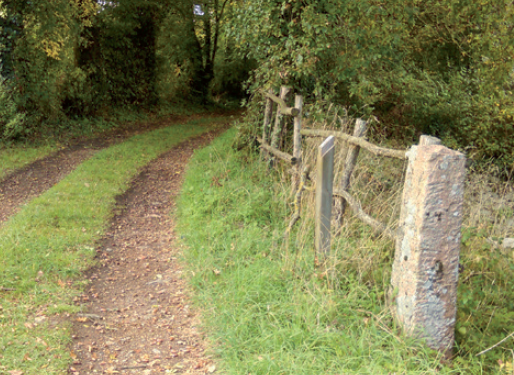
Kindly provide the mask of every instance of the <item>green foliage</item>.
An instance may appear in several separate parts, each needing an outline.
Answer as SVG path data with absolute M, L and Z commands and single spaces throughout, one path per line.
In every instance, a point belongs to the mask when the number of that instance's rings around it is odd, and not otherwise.
M 284 84 L 291 85 L 307 97 L 307 101 L 331 102 L 349 107 L 351 114 L 360 116 L 377 115 L 384 125 L 375 125 L 375 130 L 387 136 L 404 137 L 426 132 L 448 139 L 460 147 L 473 149 L 475 157 L 503 159 L 504 164 L 509 165 L 514 162 L 513 143 L 511 76 L 514 55 L 513 34 L 514 14 L 512 4 L 503 0 L 465 1 L 445 0 L 441 1 L 395 0 L 385 3 L 373 0 L 357 1 L 326 0 L 318 1 L 306 0 L 295 2 L 268 0 L 244 2 L 238 9 L 239 13 L 232 20 L 229 36 L 235 39 L 242 54 L 255 58 L 260 64 L 254 75 L 253 88 Z
M 246 58 L 238 58 L 234 52 L 229 48 L 224 49 L 226 50 L 220 52 L 214 68 L 214 78 L 211 84 L 211 95 L 214 97 L 224 96 L 230 98 L 239 99 L 245 97 L 245 91 L 243 83 L 249 79 L 251 71 L 257 67 L 255 60 L 251 60 Z
M 26 132 L 25 121 L 25 114 L 17 112 L 17 107 L 12 96 L 12 94 L 4 79 L 0 78 L 0 130 L 1 138 L 13 138 L 23 134 Z
M 84 28 L 82 35 L 83 41 L 77 56 L 78 64 L 85 73 L 85 85 L 78 87 L 76 91 L 78 95 L 71 92 L 64 104 L 67 112 L 71 114 L 87 114 L 111 105 L 119 106 L 130 105 L 137 105 L 150 106 L 156 103 L 157 98 L 155 86 L 156 82 L 156 45 L 159 4 L 136 1 L 123 1 L 114 6 L 108 4 L 104 5 L 101 12 L 92 19 L 90 26 Z
M 223 31 L 226 27 L 227 20 L 231 18 L 237 2 L 229 0 L 220 1 L 216 0 L 204 1 L 198 4 L 189 0 L 180 0 L 170 5 L 160 27 L 158 45 L 159 80 L 162 97 L 170 96 L 187 96 L 203 103 L 211 93 L 216 97 L 221 95 L 234 96 L 242 96 L 242 81 L 246 79 L 249 71 L 253 66 L 246 64 L 246 59 L 237 57 L 232 51 L 231 41 L 224 37 Z M 201 7 L 201 11 L 193 12 L 195 4 Z
M 0 18 L 0 74 L 9 81 L 17 112 L 27 114 L 24 127 L 0 136 L 4 138 L 19 135 L 44 123 L 57 125 L 65 119 L 106 114 L 113 107 L 152 107 L 161 101 L 191 99 L 205 104 L 215 72 L 216 53 L 222 45 L 220 40 L 225 18 L 232 1 L 202 1 L 203 14 L 193 12 L 196 3 L 191 0 L 121 0 L 115 1 L 79 0 L 34 1 L 10 0 L 1 3 Z M 235 91 L 236 80 L 244 77 L 227 75 L 225 70 L 222 75 L 232 81 L 228 84 L 217 81 L 217 92 L 229 90 Z
M 6 60 L 2 65 L 2 75 L 8 78 L 17 111 L 26 114 L 25 131 L 38 126 L 42 119 L 58 120 L 62 115 L 62 103 L 66 96 L 80 88 L 85 76 L 76 63 L 75 52 L 80 41 L 79 34 L 81 29 L 88 24 L 91 16 L 95 14 L 98 4 L 94 1 L 76 1 L 58 0 L 49 2 L 38 0 L 29 2 L 16 0 L 4 2 L 0 38 L 0 44 L 3 45 L 2 56 Z M 13 136 L 17 134 L 4 134 L 4 137 Z

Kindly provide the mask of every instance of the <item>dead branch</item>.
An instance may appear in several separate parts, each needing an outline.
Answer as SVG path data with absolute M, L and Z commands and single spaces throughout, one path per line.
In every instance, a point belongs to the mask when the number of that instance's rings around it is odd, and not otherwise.
M 375 232 L 379 232 L 384 234 L 390 238 L 390 239 L 395 240 L 396 236 L 393 231 L 382 223 L 373 218 L 364 212 L 359 201 L 353 197 L 346 191 L 334 191 L 333 195 L 344 198 L 352 210 L 356 213 L 357 217 L 365 223 L 369 225 Z
M 260 147 L 265 150 L 282 160 L 290 163 L 294 166 L 298 161 L 298 159 L 293 157 L 292 155 L 288 154 L 277 149 L 263 142 L 261 138 L 257 137 L 257 141 L 261 144 Z
M 272 118 L 273 106 L 273 102 L 269 97 L 266 101 L 265 113 L 264 117 L 263 130 L 262 134 L 263 143 L 268 143 L 268 129 L 270 126 Z M 261 156 L 265 158 L 267 156 L 265 151 L 261 149 Z
M 351 176 L 355 168 L 360 150 L 360 146 L 350 145 L 348 149 L 343 172 L 339 185 L 340 191 L 348 191 L 349 189 Z M 364 137 L 368 129 L 368 123 L 360 119 L 357 119 L 355 125 L 353 136 L 359 138 Z M 340 203 L 339 211 L 336 216 L 339 227 L 343 224 L 343 219 L 346 209 L 346 201 L 343 199 Z
M 305 166 L 304 170 L 303 170 L 300 183 L 297 191 L 295 195 L 295 202 L 294 200 L 295 209 L 294 213 L 286 230 L 283 237 L 285 237 L 289 234 L 293 227 L 300 218 L 301 210 L 301 200 L 303 191 L 307 189 L 306 186 L 307 181 L 309 178 L 310 168 L 309 166 Z
M 500 345 L 508 339 L 513 336 L 514 336 L 514 332 L 513 332 L 506 337 L 497 343 L 487 349 L 486 349 L 482 351 L 477 354 L 476 355 L 476 356 L 480 356 L 493 349 Z
M 263 95 L 267 97 L 279 105 L 280 113 L 283 115 L 290 116 L 294 116 L 292 117 L 299 115 L 300 111 L 299 109 L 292 107 L 288 107 L 285 101 L 271 93 L 266 92 L 260 89 L 259 88 L 259 92 Z
M 302 129 L 301 132 L 302 135 L 313 137 L 324 137 L 333 136 L 339 139 L 341 139 L 347 142 L 361 147 L 378 156 L 388 157 L 402 159 L 402 160 L 406 159 L 406 151 L 401 150 L 397 150 L 380 147 L 369 142 L 362 138 L 358 138 L 341 132 L 329 130 L 313 129 Z

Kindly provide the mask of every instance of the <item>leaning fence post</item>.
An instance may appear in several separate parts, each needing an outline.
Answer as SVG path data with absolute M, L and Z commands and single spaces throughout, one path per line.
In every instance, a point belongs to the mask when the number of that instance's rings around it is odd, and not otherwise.
M 342 176 L 340 181 L 339 188 L 342 191 L 348 191 L 350 185 L 350 181 L 352 173 L 355 168 L 357 160 L 360 150 L 360 146 L 356 145 L 349 145 L 344 168 Z M 355 137 L 363 137 L 366 133 L 368 129 L 368 123 L 360 118 L 356 120 L 353 135 Z M 341 227 L 347 204 L 347 202 L 343 199 L 341 199 L 339 209 L 337 214 L 338 218 L 338 222 Z
M 392 286 L 393 308 L 396 318 L 409 336 L 425 338 L 429 347 L 450 355 L 454 340 L 454 332 L 456 316 L 456 301 L 465 172 L 465 158 L 463 154 L 440 145 L 438 138 L 422 136 L 420 145 L 412 147 L 408 152 L 408 164 L 402 200 L 401 215 L 391 282 Z
M 317 256 L 322 258 L 324 262 L 330 253 L 330 241 L 331 243 L 330 226 L 333 194 L 334 144 L 335 138 L 331 135 L 318 147 L 317 168 L 316 195 L 315 220 L 315 245 Z
M 293 191 L 297 191 L 300 180 L 302 171 L 302 140 L 301 136 L 303 105 L 303 97 L 300 95 L 295 95 L 295 108 L 299 109 L 299 114 L 294 117 L 293 156 L 295 159 L 295 173 L 293 177 Z
M 282 127 L 282 123 L 283 115 L 280 108 L 278 108 L 276 114 L 275 122 L 271 137 L 271 146 L 278 149 Z M 285 101 L 291 89 L 286 86 L 282 86 L 280 90 L 280 99 Z M 272 158 L 270 164 L 272 167 L 274 158 Z
M 268 129 L 271 123 L 272 117 L 273 105 L 273 101 L 268 96 L 266 99 L 266 103 L 264 117 L 263 128 L 262 139 L 263 143 L 268 143 Z M 261 156 L 265 158 L 268 153 L 263 149 L 261 149 Z M 271 88 L 268 92 L 272 95 L 273 91 Z

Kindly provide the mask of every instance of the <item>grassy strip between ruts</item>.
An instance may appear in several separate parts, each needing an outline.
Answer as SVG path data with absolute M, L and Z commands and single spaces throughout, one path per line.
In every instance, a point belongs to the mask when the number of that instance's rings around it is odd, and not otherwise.
M 110 114 L 103 115 L 104 117 L 74 119 L 67 119 L 53 125 L 47 124 L 41 131 L 38 142 L 27 142 L 8 144 L 0 144 L 0 180 L 12 171 L 20 168 L 30 163 L 43 158 L 59 150 L 67 139 L 77 137 L 97 137 L 101 132 L 116 128 L 119 124 L 140 121 L 150 120 L 154 118 L 165 117 L 172 115 L 188 115 L 205 112 L 210 109 L 186 103 L 181 103 L 176 105 L 171 104 L 163 105 L 153 112 L 147 112 L 129 108 L 112 109 Z M 44 142 L 40 140 L 44 138 Z
M 459 357 L 451 363 L 444 363 L 438 354 L 425 348 L 423 344 L 401 336 L 388 309 L 384 304 L 384 285 L 364 284 L 354 277 L 355 272 L 349 269 L 337 275 L 338 285 L 330 284 L 316 272 L 313 250 L 300 255 L 292 247 L 288 249 L 283 242 L 284 222 L 290 211 L 286 202 L 290 200 L 270 175 L 264 164 L 257 161 L 254 156 L 234 151 L 231 146 L 235 130 L 231 130 L 204 149 L 196 153 L 189 166 L 178 207 L 179 222 L 178 229 L 185 242 L 184 255 L 191 273 L 191 281 L 196 291 L 197 301 L 204 310 L 206 327 L 212 339 L 213 352 L 221 358 L 220 371 L 224 374 L 303 374 L 307 375 L 330 374 L 484 374 L 484 358 L 470 355 Z M 378 269 L 391 266 L 387 263 L 374 265 Z
M 11 171 L 22 167 L 38 159 L 40 159 L 54 152 L 59 148 L 55 145 L 44 145 L 42 146 L 33 147 L 25 146 L 15 146 L 4 150 L 0 150 L 0 180 Z
M 189 137 L 197 135 L 227 123 L 228 118 L 208 118 L 157 130 L 131 138 L 123 143 L 99 152 L 91 159 L 85 162 L 58 184 L 28 204 L 0 230 L 0 357 L 0 374 L 66 374 L 70 358 L 68 347 L 70 336 L 67 325 L 62 318 L 62 312 L 77 311 L 71 299 L 79 293 L 83 284 L 80 273 L 91 266 L 95 253 L 94 244 L 101 236 L 109 221 L 116 196 L 126 190 L 130 181 L 143 166 L 163 152 Z

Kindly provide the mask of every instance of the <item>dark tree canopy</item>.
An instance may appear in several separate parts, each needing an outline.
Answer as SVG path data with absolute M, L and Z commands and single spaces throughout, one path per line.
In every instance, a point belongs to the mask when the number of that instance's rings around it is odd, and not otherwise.
M 146 107 L 158 104 L 160 100 L 169 100 L 176 98 L 205 102 L 209 96 L 211 83 L 215 77 L 217 51 L 226 48 L 221 46 L 223 18 L 230 4 L 229 0 L 216 0 L 196 2 L 189 0 L 119 0 L 115 1 L 85 0 L 5 0 L 1 3 L 0 22 L 0 50 L 3 100 L 15 106 L 18 112 L 27 115 L 24 121 L 8 132 L 10 136 L 17 132 L 20 136 L 43 121 L 59 119 L 64 116 L 86 116 L 101 112 L 113 106 L 137 105 Z M 0 128 L 11 122 L 5 113 L 0 123 Z M 204 11 L 195 13 L 195 5 Z

